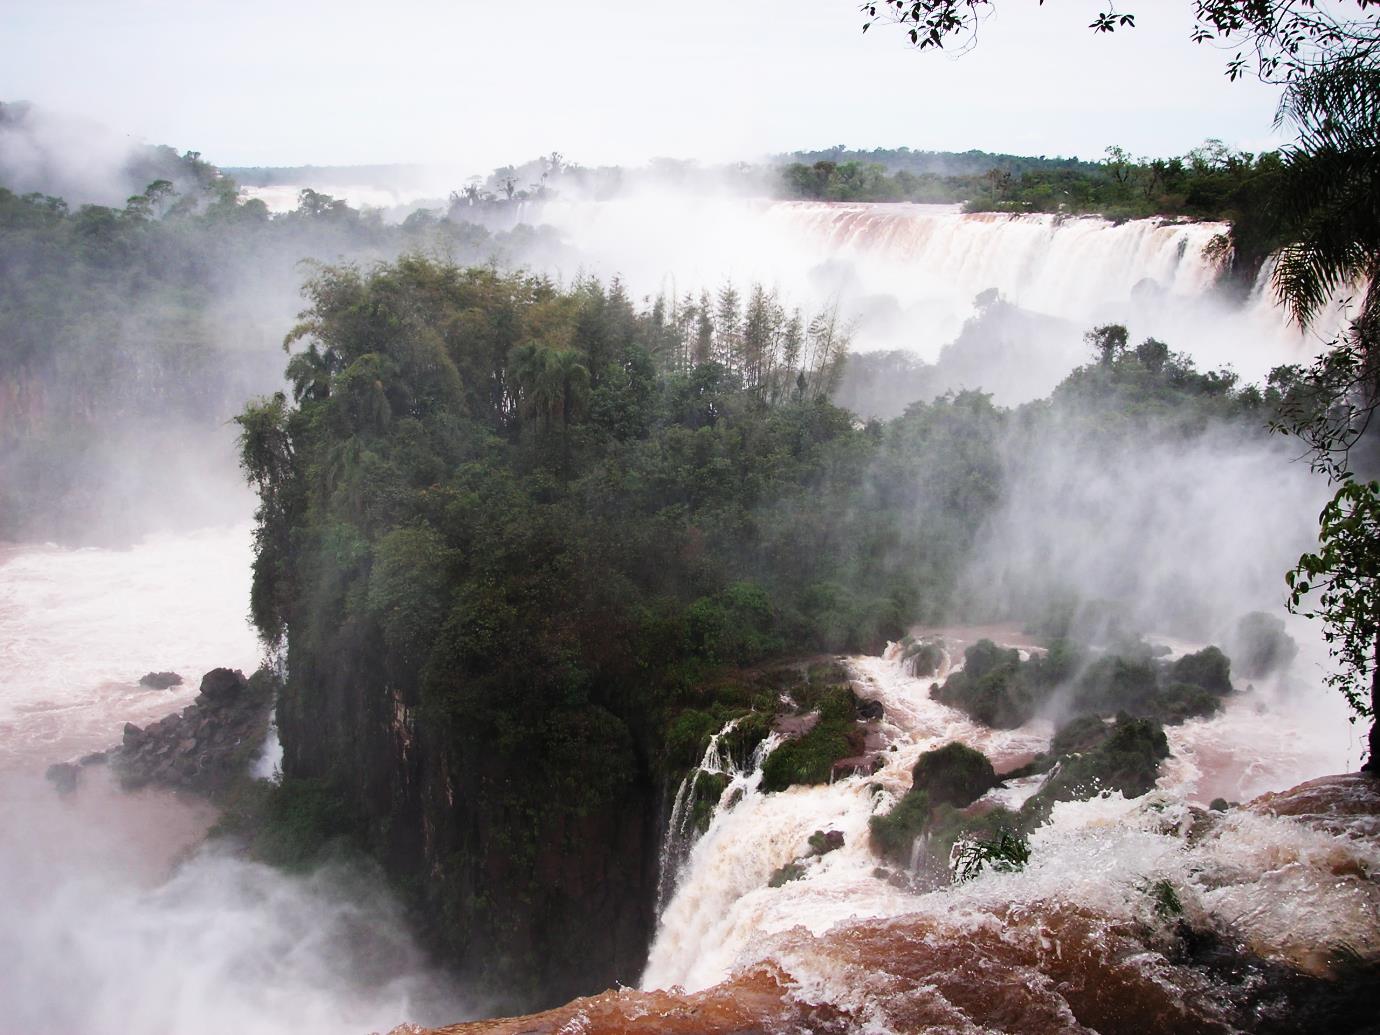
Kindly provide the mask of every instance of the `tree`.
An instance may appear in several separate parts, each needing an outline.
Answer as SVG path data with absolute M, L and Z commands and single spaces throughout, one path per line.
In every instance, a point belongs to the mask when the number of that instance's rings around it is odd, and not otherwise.
M 1102 366 L 1111 366 L 1126 349 L 1129 337 L 1127 328 L 1123 325 L 1109 324 L 1094 328 L 1083 337 L 1085 341 L 1093 350 Z
M 1380 713 L 1380 548 L 1380 481 L 1359 482 L 1353 479 L 1344 482 L 1320 515 L 1320 550 L 1302 556 L 1297 567 L 1286 576 L 1290 589 L 1290 609 L 1324 621 L 1324 636 L 1340 669 L 1328 677 L 1328 682 L 1343 693 L 1357 717 L 1371 719 L 1366 770 L 1380 774 L 1380 725 L 1375 720 Z M 1361 688 L 1369 682 L 1368 700 Z

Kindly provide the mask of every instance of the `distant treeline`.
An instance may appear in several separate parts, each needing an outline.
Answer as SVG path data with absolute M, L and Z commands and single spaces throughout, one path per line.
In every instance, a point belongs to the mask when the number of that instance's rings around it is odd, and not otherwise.
M 1277 172 L 1280 162 L 1276 151 L 1259 155 L 1231 151 L 1215 139 L 1181 157 L 1165 159 L 1134 158 L 1119 147 L 1108 147 L 1105 161 L 1093 163 L 1073 158 L 1029 158 L 972 151 L 962 155 L 904 150 L 812 156 L 785 166 L 782 176 L 783 190 L 788 196 L 829 201 L 962 203 L 966 211 L 1095 213 L 1114 219 L 1168 216 L 1229 220 L 1254 207 L 1261 185 Z

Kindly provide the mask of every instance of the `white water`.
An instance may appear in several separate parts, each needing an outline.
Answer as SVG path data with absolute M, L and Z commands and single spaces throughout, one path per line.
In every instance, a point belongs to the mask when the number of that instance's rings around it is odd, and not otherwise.
M 1173 758 L 1166 763 L 1159 787 L 1150 797 L 1127 802 L 1119 796 L 1057 806 L 1052 821 L 1031 837 L 1032 863 L 1023 874 L 989 874 L 956 888 L 916 895 L 873 875 L 879 861 L 868 848 L 868 817 L 884 810 L 910 786 L 910 771 L 920 753 L 956 739 L 985 752 L 1002 772 L 1047 746 L 1052 727 L 1040 720 L 1014 731 L 992 731 L 929 699 L 931 680 L 907 676 L 896 647 L 885 658 L 850 657 L 859 697 L 880 701 L 886 712 L 885 728 L 895 745 L 880 773 L 772 794 L 750 793 L 730 808 L 721 808 L 690 855 L 661 921 L 642 987 L 705 989 L 755 961 L 770 959 L 784 966 L 811 1002 L 857 994 L 862 978 L 831 973 L 828 952 L 817 939 L 869 918 L 941 924 L 957 939 L 965 925 L 990 923 L 992 910 L 1009 903 L 1069 903 L 1114 919 L 1146 911 L 1145 886 L 1169 878 L 1193 915 L 1237 933 L 1263 954 L 1298 960 L 1343 937 L 1368 950 L 1380 949 L 1380 888 L 1368 881 L 1335 879 L 1353 861 L 1360 872 L 1375 873 L 1380 859 L 1376 846 L 1344 841 L 1280 818 L 1232 812 L 1217 836 L 1188 851 L 1183 840 L 1187 802 L 1202 804 L 1219 795 L 1239 800 L 1353 766 L 1355 751 L 1335 724 L 1322 733 L 1305 716 L 1328 692 L 1314 685 L 1312 699 L 1282 696 L 1266 685 L 1232 700 L 1222 715 L 1169 730 Z M 805 877 L 773 889 L 767 883 L 776 868 L 806 856 L 810 833 L 830 829 L 844 833 L 845 847 L 805 863 Z M 1037 788 L 1036 779 L 990 795 L 1012 807 Z
M 372 873 L 335 870 L 295 877 L 197 845 L 216 815 L 210 806 L 153 789 L 127 794 L 116 789 L 104 766 L 85 767 L 77 791 L 61 796 L 42 776 L 45 766 L 118 744 L 125 721 L 143 723 L 176 711 L 192 700 L 203 672 L 221 665 L 253 671 L 261 651 L 246 620 L 251 552 L 248 524 L 178 535 L 159 534 L 125 550 L 6 546 L 0 554 L 0 1033 L 19 1035 L 182 1035 L 325 1035 L 388 1029 L 406 1020 L 450 1021 L 473 1010 L 457 1002 L 411 942 L 398 908 Z M 136 682 L 147 670 L 179 671 L 186 683 L 172 692 L 143 689 Z M 268 752 L 260 761 L 269 771 L 277 758 Z
M 257 668 L 260 649 L 247 617 L 251 553 L 251 526 L 243 524 L 185 534 L 157 534 L 127 549 L 70 549 L 53 546 L 0 547 L 0 769 L 63 760 L 118 743 L 124 722 L 143 724 L 180 709 L 196 695 L 201 675 L 214 667 L 240 668 L 248 674 Z M 177 671 L 185 682 L 171 691 L 150 690 L 137 683 L 146 672 Z
M 1049 215 L 963 214 L 953 205 L 792 202 L 652 189 L 631 189 L 609 201 L 562 198 L 519 205 L 516 220 L 557 229 L 567 245 L 555 253 L 522 254 L 518 260 L 567 279 L 583 274 L 622 278 L 636 297 L 664 292 L 674 296 L 756 281 L 778 288 L 786 302 L 814 309 L 836 303 L 855 325 L 854 348 L 859 351 L 899 347 L 933 361 L 975 312 L 974 297 L 992 288 L 1023 309 L 1068 322 L 1063 334 L 1033 329 L 1019 360 L 1033 380 L 1030 393 L 1003 400 L 1017 403 L 1043 394 L 1088 354 L 1081 335 L 1097 323 L 1127 323 L 1135 343 L 1151 335 L 1194 357 L 1204 370 L 1230 365 L 1247 380 L 1259 381 L 1277 364 L 1309 361 L 1337 329 L 1339 319 L 1334 311 L 1306 336 L 1290 325 L 1262 278 L 1244 304 L 1228 303 L 1211 292 L 1216 272 L 1209 245 L 1228 229 L 1225 224 L 1138 220 L 1115 224 L 1099 218 Z M 299 188 L 277 187 L 263 196 L 281 209 Z
M 990 288 L 1024 309 L 1068 322 L 1064 335 L 1032 329 L 1028 346 L 1017 359 L 1035 383 L 1026 399 L 1041 395 L 1088 354 L 1081 335 L 1093 325 L 1111 322 L 1128 324 L 1134 343 L 1152 335 L 1193 356 L 1204 370 L 1230 365 L 1247 380 L 1260 381 L 1274 365 L 1308 361 L 1335 332 L 1339 316 L 1332 312 L 1307 336 L 1290 325 L 1262 278 L 1245 304 L 1228 303 L 1212 291 L 1216 271 L 1209 245 L 1228 229 L 1225 224 L 1139 220 L 1116 224 L 1097 218 L 1046 215 L 962 214 L 956 206 L 787 202 L 644 191 L 601 202 L 559 199 L 530 205 L 521 218 L 554 226 L 574 245 L 574 253 L 547 262 L 566 277 L 582 271 L 622 276 L 636 294 L 714 290 L 727 280 L 775 285 L 787 300 L 813 307 L 838 302 L 845 316 L 856 321 L 854 349 L 901 348 L 933 361 L 975 312 L 974 298 Z

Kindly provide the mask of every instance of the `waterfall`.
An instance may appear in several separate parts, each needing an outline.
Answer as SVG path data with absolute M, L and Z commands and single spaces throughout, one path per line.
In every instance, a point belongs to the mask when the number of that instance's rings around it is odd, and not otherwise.
M 1298 838 L 1312 838 L 1284 824 L 1241 820 L 1240 839 L 1226 839 L 1190 862 L 1177 838 L 1160 833 L 1162 812 L 1179 824 L 1188 800 L 1202 805 L 1221 793 L 1238 801 L 1340 768 L 1336 729 L 1317 731 L 1298 717 L 1319 704 L 1281 693 L 1263 710 L 1261 696 L 1235 698 L 1220 716 L 1169 729 L 1172 756 L 1152 797 L 1127 801 L 1119 796 L 1057 806 L 1053 821 L 1032 836 L 1033 861 L 1027 873 L 992 875 L 955 887 L 920 893 L 909 883 L 925 847 L 922 835 L 912 846 L 909 873 L 888 873 L 869 846 L 869 818 L 888 809 L 910 788 L 912 768 L 921 753 L 957 739 L 984 752 L 1001 773 L 1048 747 L 1053 725 L 1040 719 L 1016 730 L 991 730 L 928 698 L 933 677 L 914 678 L 902 645 L 892 644 L 883 656 L 848 659 L 860 696 L 883 704 L 882 731 L 891 742 L 881 771 L 765 795 L 755 789 L 716 812 L 708 830 L 693 844 L 663 911 L 641 986 L 648 989 L 682 986 L 691 992 L 709 987 L 758 960 L 775 960 L 806 985 L 818 978 L 816 954 L 832 932 L 868 920 L 949 924 L 979 903 L 1060 899 L 1076 884 L 1068 899 L 1117 917 L 1136 907 L 1136 889 L 1166 872 L 1179 887 L 1199 880 L 1193 866 L 1231 869 L 1240 859 L 1256 883 L 1219 893 L 1206 881 L 1204 896 L 1252 902 L 1266 915 L 1274 909 L 1272 852 L 1295 852 Z M 1045 778 L 1035 776 L 991 791 L 989 801 L 1015 809 Z M 957 658 L 975 638 L 1004 634 L 995 627 L 941 631 Z M 817 857 L 808 852 L 809 837 L 821 829 L 842 833 L 844 846 Z M 1263 941 L 1293 939 L 1282 914 L 1259 926 Z M 772 876 L 791 863 L 799 869 L 797 878 L 773 888 Z M 1380 934 L 1380 928 L 1356 914 L 1357 938 Z M 1316 904 L 1335 920 L 1347 906 L 1338 898 Z M 1289 879 L 1310 887 L 1318 875 L 1299 872 Z M 1308 851 L 1326 854 L 1320 842 Z
M 1243 305 L 1213 291 L 1219 268 L 1215 250 L 1227 224 L 1153 218 L 1116 223 L 1098 217 L 1033 214 L 962 213 L 955 205 L 794 202 L 643 191 L 597 202 L 562 198 L 531 204 L 525 218 L 554 227 L 571 246 L 564 254 L 537 258 L 537 264 L 564 278 L 586 273 L 621 277 L 634 294 L 713 292 L 727 280 L 773 285 L 790 303 L 812 308 L 835 304 L 853 325 L 854 350 L 906 349 L 932 362 L 976 312 L 976 296 L 992 290 L 1022 310 L 1064 322 L 1059 343 L 1026 342 L 1030 350 L 1040 347 L 1054 383 L 1087 356 L 1081 335 L 1096 324 L 1125 323 L 1136 342 L 1153 335 L 1212 370 L 1229 364 L 1248 380 L 1261 380 L 1274 365 L 1305 361 L 1318 351 L 1315 340 L 1293 327 L 1268 291 L 1258 289 Z
M 675 888 L 679 871 L 698 839 L 698 832 L 692 825 L 692 807 L 698 781 L 705 775 L 726 777 L 727 781 L 714 806 L 709 825 L 711 830 L 721 810 L 736 804 L 742 797 L 757 790 L 761 779 L 761 767 L 766 757 L 780 742 L 780 737 L 773 732 L 758 744 L 744 766 L 722 749 L 724 739 L 743 721 L 740 717 L 729 721 L 710 738 L 700 763 L 683 778 L 677 790 L 660 849 L 656 909 L 658 917 Z

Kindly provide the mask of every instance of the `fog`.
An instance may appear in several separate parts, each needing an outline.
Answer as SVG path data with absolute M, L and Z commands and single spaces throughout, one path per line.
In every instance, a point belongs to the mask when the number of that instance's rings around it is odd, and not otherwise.
M 86 773 L 79 790 L 59 801 L 52 787 L 9 773 L 0 796 L 0 827 L 7 845 L 0 857 L 0 1029 L 28 1035 L 107 1035 L 199 1032 L 208 1035 L 321 1035 L 388 1030 L 405 1021 L 447 1022 L 472 1012 L 434 971 L 409 936 L 405 919 L 377 875 L 357 862 L 331 865 L 299 877 L 235 857 L 226 846 L 190 847 L 208 817 L 161 794 L 126 795 L 104 785 L 104 773 Z M 170 868 L 172 853 L 187 853 Z

